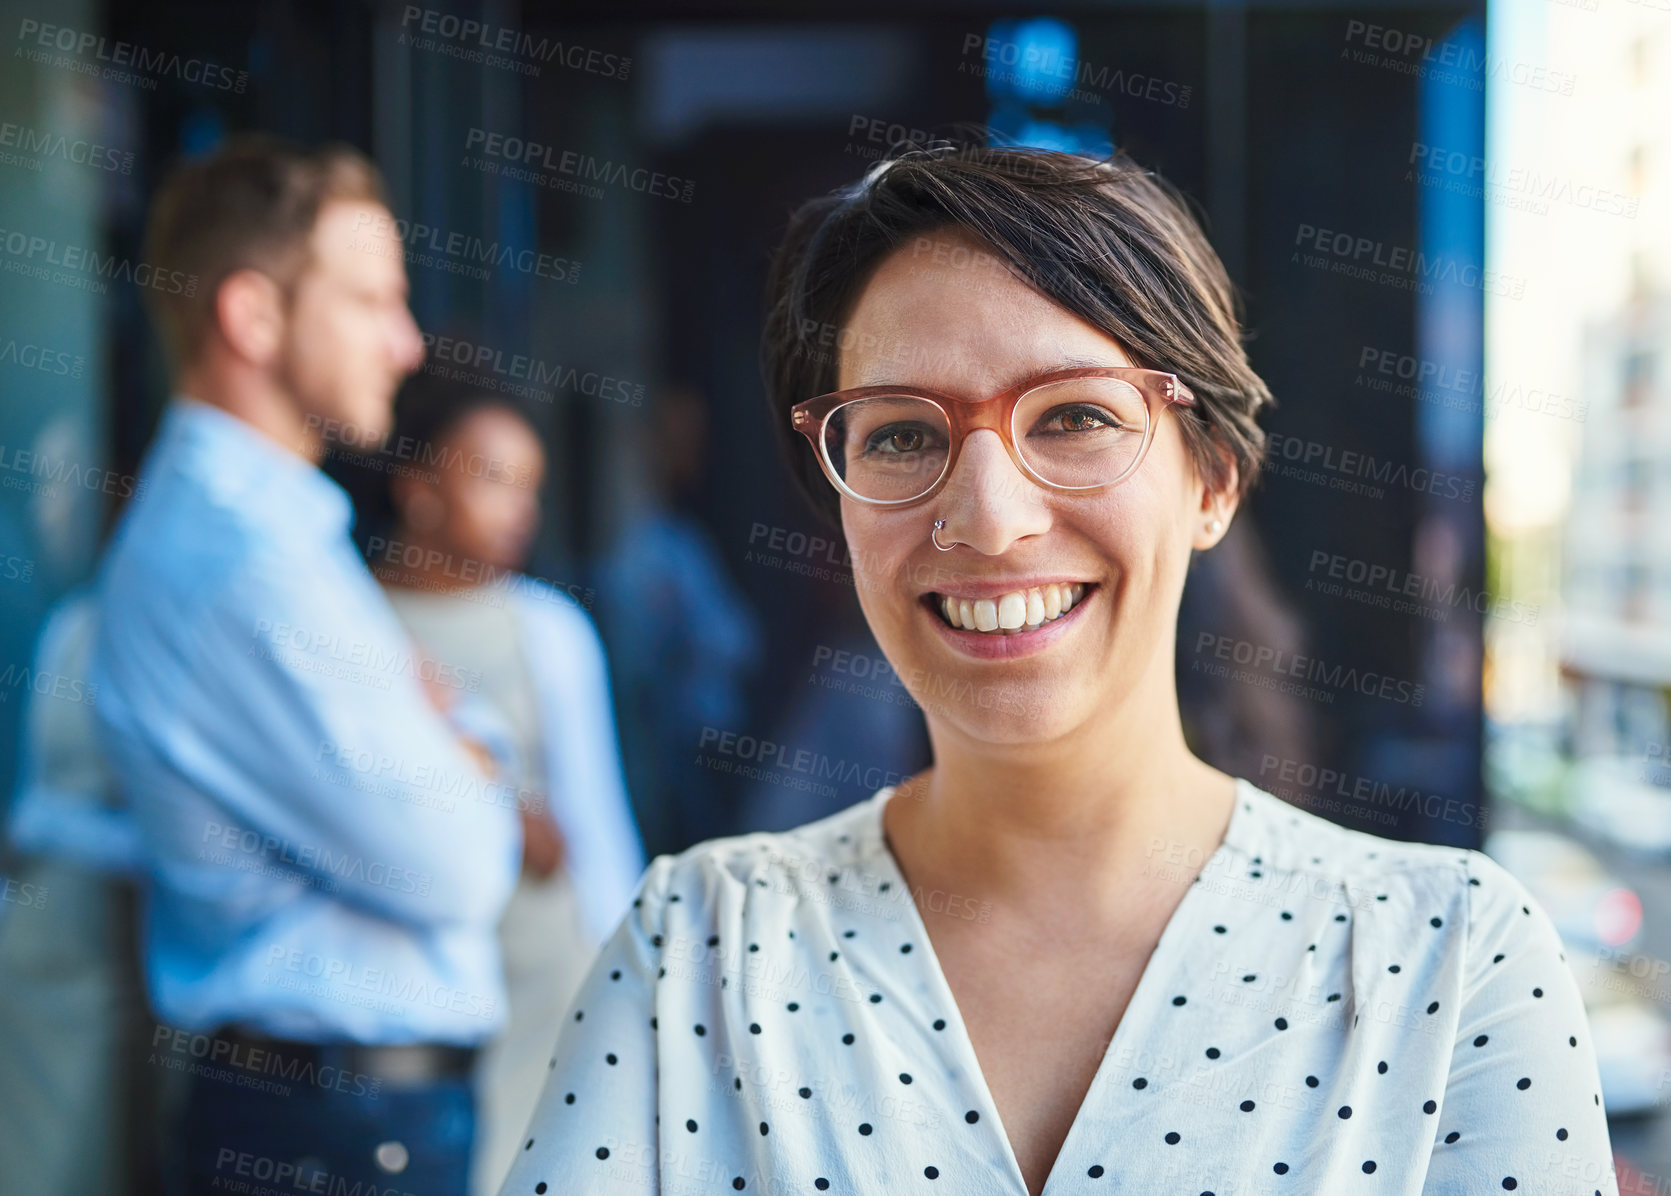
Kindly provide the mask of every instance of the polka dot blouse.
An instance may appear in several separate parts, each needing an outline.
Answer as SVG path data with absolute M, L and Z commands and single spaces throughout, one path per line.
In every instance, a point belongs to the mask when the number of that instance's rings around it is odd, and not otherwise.
M 1168 922 L 1054 1164 L 1045 1193 L 1244 1194 L 1617 1193 L 1596 1064 L 1579 995 L 1551 921 L 1519 882 L 1483 853 L 1389 840 L 1333 825 L 1241 780 L 1228 831 Z M 916 905 L 881 834 L 888 788 L 843 812 L 788 833 L 729 837 L 656 859 L 566 1017 L 544 1092 L 501 1196 L 745 1192 L 1026 1196 L 1025 1185 Z M 979 901 L 928 891 L 921 900 L 953 917 L 984 918 Z M 1198 869 L 1156 856 L 1157 875 L 1185 883 Z

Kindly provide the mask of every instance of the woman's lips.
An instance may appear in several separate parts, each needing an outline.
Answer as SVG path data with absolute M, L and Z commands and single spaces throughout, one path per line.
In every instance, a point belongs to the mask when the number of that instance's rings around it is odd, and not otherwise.
M 994 634 L 1020 634 L 1029 632 L 1069 612 L 1085 593 L 1085 582 L 1062 582 L 1022 588 L 987 597 L 972 598 L 933 594 L 934 607 L 944 615 L 949 627 Z
M 947 596 L 933 593 L 923 595 L 921 602 L 925 617 L 931 621 L 947 644 L 962 654 L 982 659 L 1016 659 L 1045 650 L 1080 621 L 1083 608 L 1097 600 L 1101 587 L 1093 583 L 1073 583 L 1073 589 L 1080 591 L 1067 610 L 1029 629 L 1025 624 L 1018 630 L 978 631 L 952 626 L 947 619 L 943 603 Z

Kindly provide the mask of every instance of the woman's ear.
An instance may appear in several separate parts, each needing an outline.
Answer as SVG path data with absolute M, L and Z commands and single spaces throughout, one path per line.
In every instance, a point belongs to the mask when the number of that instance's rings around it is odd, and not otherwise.
M 1218 460 L 1219 467 L 1216 476 L 1200 479 L 1199 523 L 1190 543 L 1194 550 L 1203 551 L 1214 546 L 1223 538 L 1239 506 L 1239 471 L 1233 452 L 1215 437 L 1211 440 L 1211 449 Z

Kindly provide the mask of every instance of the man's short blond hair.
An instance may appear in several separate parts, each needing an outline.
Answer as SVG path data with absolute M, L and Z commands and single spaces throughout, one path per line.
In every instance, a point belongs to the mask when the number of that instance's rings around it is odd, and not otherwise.
M 175 370 L 195 362 L 216 319 L 215 298 L 220 284 L 236 271 L 253 268 L 273 278 L 287 294 L 309 262 L 311 236 L 323 205 L 332 200 L 361 201 L 388 206 L 383 181 L 372 161 L 350 146 L 332 143 L 313 149 L 268 135 L 235 135 L 209 155 L 180 164 L 166 178 L 152 199 L 144 255 L 155 266 L 197 277 L 191 295 L 148 290 L 154 316 Z

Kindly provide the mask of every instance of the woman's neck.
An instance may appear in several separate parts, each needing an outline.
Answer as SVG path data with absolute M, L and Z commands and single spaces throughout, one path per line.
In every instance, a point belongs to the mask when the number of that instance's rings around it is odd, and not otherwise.
M 371 571 L 386 588 L 437 593 L 452 593 L 472 589 L 485 583 L 490 575 L 486 566 L 452 550 L 431 534 L 415 532 L 404 525 L 397 524 L 389 537 L 390 550 L 395 554 L 392 559 L 371 561 Z
M 1146 706 L 1148 717 L 1139 719 L 1116 711 L 1051 743 L 1016 745 L 981 743 L 945 725 L 930 725 L 936 764 L 900 786 L 888 805 L 885 820 L 889 841 L 913 885 L 928 884 L 998 903 L 1025 918 L 1059 916 L 1064 909 L 1095 921 L 1118 919 L 1150 890 L 1176 888 L 1156 882 L 1186 869 L 1193 877 L 1223 840 L 1234 803 L 1235 780 L 1194 757 L 1184 742 L 1174 701 Z M 1170 712 L 1158 727 L 1153 711 Z

